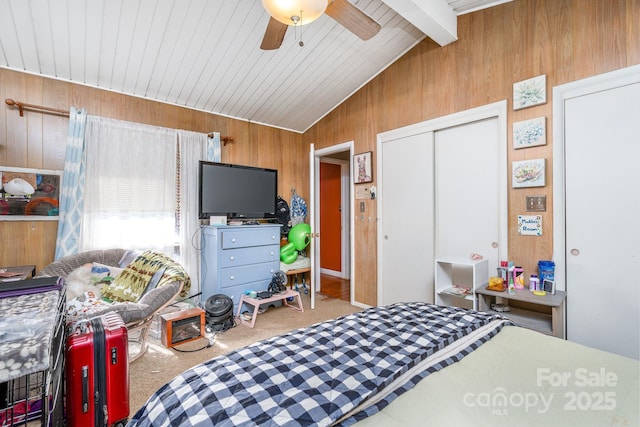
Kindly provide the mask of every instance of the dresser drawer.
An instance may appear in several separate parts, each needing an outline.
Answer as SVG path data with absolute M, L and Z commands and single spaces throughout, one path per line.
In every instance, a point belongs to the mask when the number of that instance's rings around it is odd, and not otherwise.
M 227 268 L 220 269 L 219 285 L 222 291 L 226 293 L 225 288 L 231 287 L 261 280 L 268 280 L 267 283 L 269 283 L 274 272 L 279 269 L 279 262 L 269 262 L 267 263 L 263 263 Z
M 269 227 L 265 226 L 264 230 L 259 227 L 252 227 L 251 229 L 243 230 L 234 229 L 232 230 L 225 230 L 221 232 L 221 245 L 222 249 L 238 248 L 256 246 L 262 246 L 266 245 L 279 244 L 280 238 L 280 229 L 277 227 Z
M 269 246 L 259 246 L 244 248 L 222 250 L 220 256 L 220 266 L 223 268 L 246 265 L 249 264 L 279 261 L 279 245 L 271 245 Z

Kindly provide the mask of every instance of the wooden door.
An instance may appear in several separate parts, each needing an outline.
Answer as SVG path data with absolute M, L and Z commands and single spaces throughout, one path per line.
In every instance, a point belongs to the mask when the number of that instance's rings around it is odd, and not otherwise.
M 341 224 L 342 220 L 342 211 L 341 202 L 342 198 L 341 189 L 341 164 L 320 162 L 320 195 L 319 200 L 320 220 L 320 231 L 322 234 L 322 238 L 320 242 L 320 266 L 324 273 L 336 275 L 340 276 L 341 268 L 342 253 L 341 248 L 342 244 L 341 240 L 342 230 Z

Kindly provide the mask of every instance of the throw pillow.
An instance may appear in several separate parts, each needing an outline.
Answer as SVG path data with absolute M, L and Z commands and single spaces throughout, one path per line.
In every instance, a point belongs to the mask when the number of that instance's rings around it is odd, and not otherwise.
M 91 269 L 91 282 L 95 284 L 102 283 L 109 283 L 113 281 L 123 270 L 123 268 L 116 267 L 98 263 L 93 261 Z
M 172 259 L 161 253 L 149 250 L 142 253 L 119 274 L 110 285 L 103 288 L 103 296 L 114 301 L 123 302 L 128 301 L 133 302 L 137 302 L 144 293 L 151 279 L 158 270 L 165 268 L 165 272 L 157 285 L 158 287 L 170 282 L 172 280 L 180 280 L 189 281 L 188 276 L 182 267 L 175 263 Z

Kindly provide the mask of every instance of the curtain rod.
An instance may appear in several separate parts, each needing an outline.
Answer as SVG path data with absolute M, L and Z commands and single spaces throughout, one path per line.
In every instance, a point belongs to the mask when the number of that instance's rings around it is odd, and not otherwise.
M 10 106 L 15 106 L 19 109 L 19 113 L 21 117 L 24 115 L 24 110 L 29 110 L 46 113 L 47 113 L 69 117 L 69 112 L 65 110 L 58 109 L 32 104 L 24 103 L 19 101 L 15 101 L 12 99 L 8 98 L 5 99 L 5 103 Z
M 38 112 L 54 114 L 69 117 L 69 112 L 65 110 L 58 109 L 32 104 L 25 103 L 8 98 L 4 102 L 9 106 L 14 106 L 18 108 L 21 118 L 24 114 L 24 110 L 29 110 Z M 221 136 L 221 140 L 225 146 L 229 142 L 234 142 L 234 137 L 230 136 Z M 208 136 L 213 138 L 213 133 L 209 133 Z
M 227 145 L 225 144 L 230 143 L 234 142 L 234 137 L 230 136 L 221 136 L 220 139 L 223 143 L 223 145 Z M 210 138 L 213 138 L 214 134 L 213 132 L 206 135 Z

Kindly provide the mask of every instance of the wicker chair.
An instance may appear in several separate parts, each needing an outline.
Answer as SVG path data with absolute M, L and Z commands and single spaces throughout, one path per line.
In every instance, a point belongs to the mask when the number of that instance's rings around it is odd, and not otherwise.
M 146 293 L 136 304 L 124 303 L 117 303 L 105 309 L 105 311 L 116 311 L 124 319 L 129 335 L 129 341 L 138 345 L 138 352 L 129 354 L 129 361 L 133 362 L 144 354 L 147 349 L 147 338 L 155 314 L 173 302 L 183 289 L 184 283 L 180 281 L 175 281 L 154 289 Z M 64 278 L 77 268 L 87 263 L 95 262 L 116 267 L 126 252 L 126 249 L 109 249 L 88 251 L 63 257 L 47 266 L 36 275 L 36 277 L 51 276 L 59 276 Z

